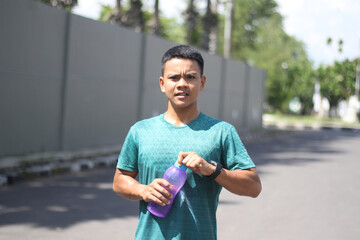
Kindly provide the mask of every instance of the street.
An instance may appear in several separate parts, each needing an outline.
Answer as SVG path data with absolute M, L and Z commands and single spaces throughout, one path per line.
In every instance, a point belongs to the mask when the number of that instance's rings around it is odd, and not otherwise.
M 264 190 L 257 199 L 236 196 L 223 189 L 218 208 L 218 239 L 275 240 L 339 240 L 356 240 L 360 238 L 360 133 L 355 131 L 324 130 L 320 131 L 299 131 L 256 140 L 246 143 L 246 148 L 257 166 Z M 104 168 L 76 173 L 38 179 L 0 188 L 0 239 L 8 240 L 27 239 L 47 240 L 66 239 L 134 239 L 137 222 L 137 214 L 138 203 L 125 200 L 115 195 L 112 190 L 112 181 L 114 169 Z

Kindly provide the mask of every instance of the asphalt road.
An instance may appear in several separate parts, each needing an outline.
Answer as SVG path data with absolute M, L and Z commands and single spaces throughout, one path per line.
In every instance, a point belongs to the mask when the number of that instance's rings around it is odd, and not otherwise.
M 249 153 L 256 163 L 263 185 L 263 191 L 257 199 L 235 196 L 224 189 L 221 195 L 218 211 L 218 239 L 275 240 L 340 240 L 360 240 L 360 132 L 325 130 L 322 131 L 298 132 L 254 141 L 246 144 Z M 70 239 L 133 239 L 137 223 L 138 203 L 125 200 L 115 195 L 112 191 L 113 169 L 98 169 L 85 172 L 38 179 L 0 188 L 0 240 L 29 239 L 45 240 Z

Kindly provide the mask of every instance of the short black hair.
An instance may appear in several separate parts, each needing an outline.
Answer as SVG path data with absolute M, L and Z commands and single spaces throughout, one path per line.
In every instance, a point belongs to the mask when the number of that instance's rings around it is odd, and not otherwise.
M 169 60 L 173 58 L 188 59 L 196 60 L 200 68 L 201 73 L 201 77 L 203 75 L 204 63 L 204 61 L 202 56 L 199 51 L 192 47 L 187 45 L 178 45 L 166 51 L 161 60 L 162 67 L 161 72 L 161 73 L 163 77 L 165 63 Z

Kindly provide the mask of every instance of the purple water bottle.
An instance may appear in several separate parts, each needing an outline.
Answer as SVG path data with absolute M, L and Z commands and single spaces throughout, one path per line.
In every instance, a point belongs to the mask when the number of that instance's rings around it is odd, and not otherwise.
M 149 203 L 147 209 L 154 215 L 160 217 L 165 217 L 171 208 L 174 199 L 179 191 L 183 186 L 186 180 L 186 167 L 183 163 L 180 167 L 177 162 L 174 165 L 167 169 L 163 176 L 163 179 L 167 180 L 171 185 L 171 189 L 169 189 L 173 196 L 170 200 L 170 202 L 168 205 L 162 206 L 152 202 Z

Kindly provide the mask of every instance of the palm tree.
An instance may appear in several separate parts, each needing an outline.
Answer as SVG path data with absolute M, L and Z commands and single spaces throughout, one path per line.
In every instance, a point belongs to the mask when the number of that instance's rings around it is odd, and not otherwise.
M 155 0 L 154 7 L 154 12 L 153 17 L 150 23 L 149 24 L 149 32 L 157 35 L 161 35 L 162 33 L 162 28 L 160 24 L 159 17 L 159 0 Z
M 197 24 L 199 15 L 196 9 L 194 2 L 194 0 L 189 0 L 189 3 L 187 8 L 184 13 L 185 21 L 185 28 L 187 33 L 186 40 L 187 43 L 192 45 L 196 45 L 198 41 L 199 35 L 198 37 L 198 33 L 196 29 Z
M 121 0 L 116 0 L 116 3 L 114 11 L 111 18 L 112 18 L 111 21 L 112 22 L 119 25 L 122 23 L 122 18 L 123 14 L 122 13 L 122 9 Z
M 39 0 L 39 1 L 52 6 L 55 7 L 63 9 L 70 10 L 75 6 L 76 6 L 78 1 L 76 0 Z
M 130 9 L 124 14 L 122 18 L 123 21 L 123 25 L 133 28 L 138 32 L 142 32 L 144 29 L 144 15 L 142 11 L 142 1 L 140 0 L 131 0 L 130 3 Z
M 206 12 L 202 19 L 203 28 L 203 32 L 202 39 L 201 47 L 206 50 L 211 54 L 215 54 L 216 52 L 217 36 L 217 24 L 218 26 L 217 10 L 218 0 L 207 0 L 207 5 Z

